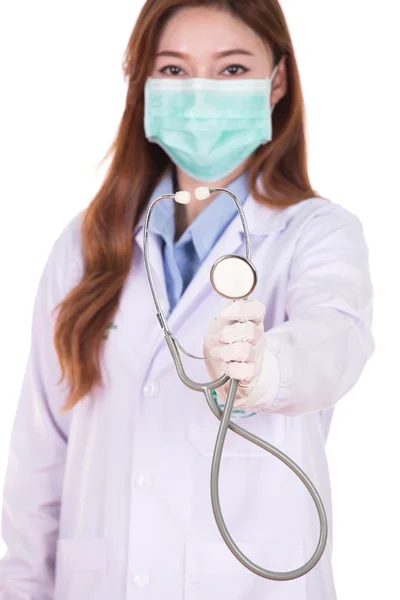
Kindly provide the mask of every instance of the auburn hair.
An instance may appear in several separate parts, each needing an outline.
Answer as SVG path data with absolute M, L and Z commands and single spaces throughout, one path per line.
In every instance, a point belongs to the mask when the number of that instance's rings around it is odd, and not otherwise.
M 63 411 L 68 411 L 96 385 L 102 384 L 101 367 L 101 354 L 107 327 L 117 311 L 124 283 L 131 268 L 133 245 L 133 230 L 160 179 L 171 164 L 170 159 L 160 147 L 147 141 L 144 130 L 144 87 L 152 68 L 161 32 L 167 21 L 180 9 L 191 7 L 210 7 L 228 11 L 255 31 L 271 47 L 275 64 L 285 55 L 288 81 L 287 93 L 273 111 L 273 142 L 260 147 L 253 155 L 250 162 L 250 188 L 255 199 L 259 202 L 278 207 L 285 207 L 315 195 L 308 178 L 303 100 L 299 74 L 289 30 L 278 0 L 147 0 L 134 27 L 125 53 L 123 69 L 127 85 L 126 104 L 116 137 L 107 155 L 111 160 L 107 173 L 100 189 L 84 212 L 80 234 L 84 265 L 82 279 L 55 308 L 58 312 L 54 330 L 54 344 L 61 368 L 61 381 L 67 379 L 69 391 Z M 261 179 L 263 192 L 255 186 L 258 175 Z

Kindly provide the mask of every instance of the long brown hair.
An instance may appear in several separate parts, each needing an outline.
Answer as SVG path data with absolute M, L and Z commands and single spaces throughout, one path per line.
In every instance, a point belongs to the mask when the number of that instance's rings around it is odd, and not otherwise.
M 109 169 L 101 188 L 85 211 L 81 228 L 81 241 L 84 264 L 82 279 L 57 307 L 58 314 L 54 332 L 54 344 L 61 365 L 62 381 L 66 376 L 70 391 L 63 410 L 69 410 L 95 386 L 102 383 L 101 370 L 101 353 L 105 330 L 116 313 L 124 283 L 131 268 L 132 250 L 132 232 L 153 190 L 170 164 L 170 160 L 161 148 L 146 141 L 144 130 L 144 85 L 151 71 L 160 35 L 167 20 L 179 9 L 193 6 L 212 7 L 228 11 L 253 29 L 272 48 L 275 64 L 285 55 L 288 78 L 288 92 L 275 108 L 273 115 L 274 140 L 269 144 L 262 146 L 252 157 L 250 169 L 251 192 L 257 201 L 280 207 L 288 206 L 315 195 L 310 184 L 307 169 L 303 100 L 299 75 L 289 31 L 278 0 L 147 0 L 134 28 L 125 53 L 124 72 L 128 85 L 126 105 L 116 138 L 108 154 L 112 158 Z M 256 177 L 260 175 L 268 196 L 262 194 L 256 188 Z

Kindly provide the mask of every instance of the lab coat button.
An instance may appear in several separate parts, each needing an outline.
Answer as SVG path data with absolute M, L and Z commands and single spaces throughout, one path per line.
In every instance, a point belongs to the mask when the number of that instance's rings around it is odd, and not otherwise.
M 152 480 L 150 476 L 142 474 L 139 474 L 136 478 L 135 483 L 138 490 L 142 492 L 147 492 L 151 489 L 152 485 Z
M 144 574 L 136 574 L 132 576 L 132 580 L 133 584 L 136 588 L 143 589 L 148 585 L 150 580 L 148 575 Z
M 160 389 L 158 385 L 154 382 L 150 382 L 152 383 L 146 383 L 146 384 L 143 389 L 143 394 L 147 397 L 156 397 L 159 393 Z

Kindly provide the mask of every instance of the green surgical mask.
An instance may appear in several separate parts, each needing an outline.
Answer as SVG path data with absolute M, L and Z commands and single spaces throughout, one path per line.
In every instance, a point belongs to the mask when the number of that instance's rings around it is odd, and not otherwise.
M 244 79 L 226 80 L 191 78 L 149 78 L 146 83 L 145 92 L 145 133 L 148 140 L 161 146 L 175 164 L 183 171 L 197 180 L 210 183 L 218 181 L 231 173 L 251 155 L 258 147 L 272 140 L 272 128 L 271 85 L 277 69 L 276 67 L 270 79 Z

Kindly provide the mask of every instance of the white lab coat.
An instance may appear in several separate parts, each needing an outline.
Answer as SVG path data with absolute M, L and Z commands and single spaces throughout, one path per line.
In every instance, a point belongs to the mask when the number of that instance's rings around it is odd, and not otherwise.
M 214 442 L 219 423 L 208 408 L 204 396 L 187 389 L 178 378 L 156 317 L 145 273 L 141 226 L 135 231 L 132 269 L 125 286 L 114 324 L 103 349 L 104 389 L 94 390 L 65 417 L 59 411 L 65 400 L 65 386 L 56 387 L 60 374 L 52 342 L 51 310 L 79 280 L 82 270 L 78 215 L 65 229 L 54 246 L 41 279 L 34 310 L 32 347 L 13 429 L 3 503 L 3 536 L 9 551 L 0 564 L 0 599 L 10 600 L 334 600 L 335 592 L 331 564 L 332 540 L 331 499 L 325 444 L 335 403 L 355 384 L 374 346 L 370 331 L 372 293 L 366 247 L 359 219 L 338 205 L 316 197 L 280 211 L 259 205 L 250 197 L 245 205 L 259 280 L 253 297 L 267 305 L 265 325 L 269 350 L 277 357 L 280 369 L 279 392 L 270 410 L 242 420 L 240 424 L 282 449 L 308 473 L 324 500 L 330 527 L 328 547 L 318 566 L 305 577 L 286 583 L 266 581 L 247 571 L 226 548 L 215 525 L 210 502 L 209 479 Z M 320 530 L 313 501 L 292 472 L 269 454 L 229 432 L 222 461 L 221 494 L 224 517 L 237 543 L 254 561 L 268 569 L 285 571 L 299 567 L 312 556 Z M 170 327 L 188 352 L 202 354 L 203 336 L 209 324 L 227 302 L 212 290 L 208 275 L 214 260 L 224 254 L 243 251 L 243 234 L 237 217 L 208 256 L 169 319 Z M 157 241 L 150 238 L 155 281 L 167 307 L 161 256 Z M 208 380 L 203 362 L 184 359 L 191 378 Z

